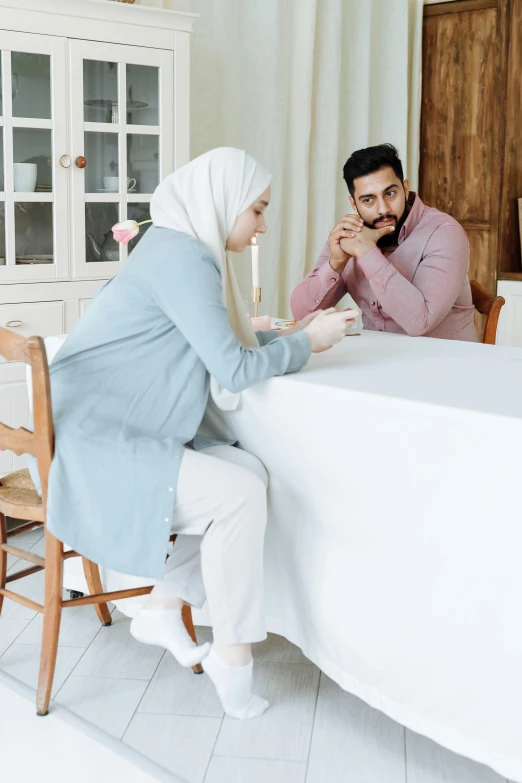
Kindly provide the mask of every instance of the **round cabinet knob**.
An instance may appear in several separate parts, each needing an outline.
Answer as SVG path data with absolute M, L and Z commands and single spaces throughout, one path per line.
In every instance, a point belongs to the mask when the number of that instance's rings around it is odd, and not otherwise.
M 81 169 L 85 168 L 87 164 L 86 158 L 82 156 L 78 156 L 75 161 L 76 166 Z
M 67 154 L 65 154 L 60 157 L 59 161 L 60 165 L 64 168 L 69 168 L 71 164 L 71 157 Z
M 24 324 L 21 320 L 15 319 L 16 320 L 11 320 L 7 322 L 6 323 L 6 327 L 11 328 L 15 328 L 20 327 Z

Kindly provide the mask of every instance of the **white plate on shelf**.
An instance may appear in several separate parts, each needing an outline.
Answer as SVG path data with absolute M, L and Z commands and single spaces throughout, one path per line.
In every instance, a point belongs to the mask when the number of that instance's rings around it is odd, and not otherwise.
M 97 191 L 99 193 L 118 193 L 119 191 L 118 189 L 114 189 L 98 188 Z M 127 193 L 132 193 L 137 192 L 136 187 L 132 189 L 127 191 Z
M 34 254 L 30 255 L 20 255 L 16 257 L 16 264 L 29 264 L 48 263 L 52 263 L 54 260 L 54 256 L 51 254 Z

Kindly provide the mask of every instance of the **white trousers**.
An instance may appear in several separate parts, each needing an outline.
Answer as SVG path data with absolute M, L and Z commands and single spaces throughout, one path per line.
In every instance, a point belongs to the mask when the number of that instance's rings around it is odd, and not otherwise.
M 267 494 L 268 478 L 265 468 L 256 457 L 238 448 L 219 444 L 200 451 L 185 449 L 179 473 L 172 532 L 178 534 L 172 553 L 167 560 L 164 580 L 156 584 L 153 594 L 179 597 L 192 606 L 199 608 L 207 601 L 215 641 L 222 644 L 258 642 L 266 638 L 263 604 L 263 551 L 267 512 Z

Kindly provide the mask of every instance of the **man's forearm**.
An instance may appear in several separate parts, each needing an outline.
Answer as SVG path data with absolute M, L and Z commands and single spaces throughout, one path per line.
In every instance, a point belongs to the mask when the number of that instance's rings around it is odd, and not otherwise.
M 335 306 L 346 293 L 346 287 L 342 275 L 331 268 L 329 264 L 329 256 L 323 251 L 316 265 L 304 280 L 296 287 L 291 296 L 291 307 L 294 317 L 298 320 L 319 309 Z
M 413 282 L 406 279 L 385 257 L 377 247 L 369 252 L 359 257 L 357 262 L 365 275 L 376 298 L 384 311 L 411 336 L 422 336 L 432 331 L 451 310 L 463 282 L 462 273 L 458 263 L 452 265 L 446 257 L 424 258 Z

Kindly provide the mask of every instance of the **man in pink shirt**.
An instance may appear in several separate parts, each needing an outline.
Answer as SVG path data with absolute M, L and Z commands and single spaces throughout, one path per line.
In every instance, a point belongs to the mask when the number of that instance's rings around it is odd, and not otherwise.
M 292 293 L 291 306 L 295 318 L 299 319 L 316 310 L 335 306 L 348 292 L 362 311 L 364 328 L 371 330 L 479 342 L 474 325 L 474 310 L 468 277 L 469 245 L 465 232 L 456 220 L 434 208 L 425 206 L 417 194 L 410 191 L 397 151 L 390 143 L 355 151 L 344 166 L 343 175 L 350 193 L 350 202 L 356 214 L 346 214 L 334 228 L 314 268 Z

